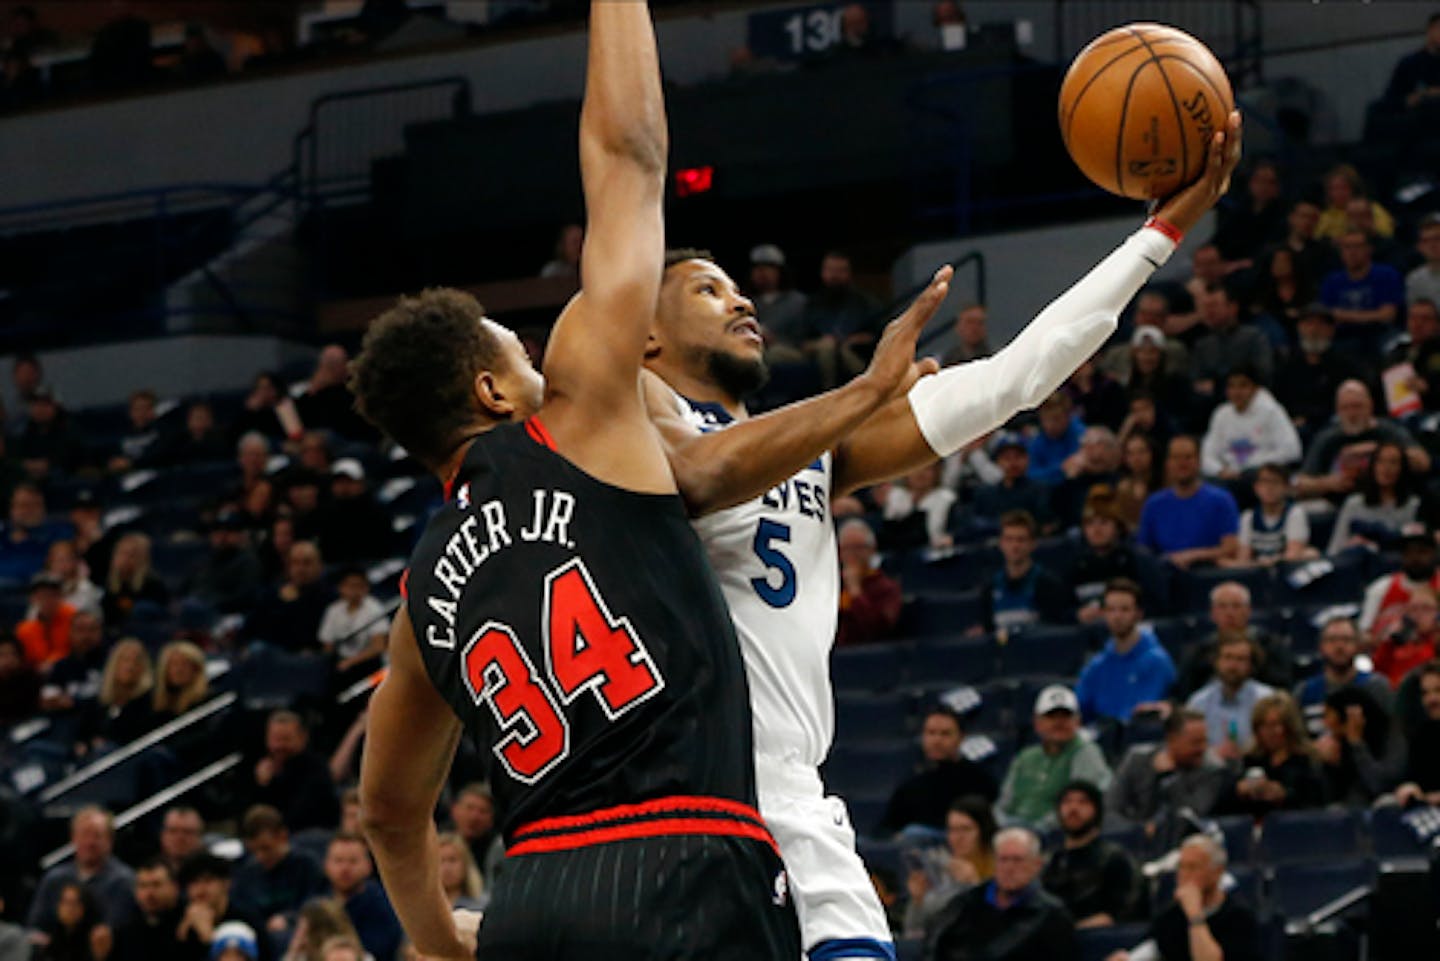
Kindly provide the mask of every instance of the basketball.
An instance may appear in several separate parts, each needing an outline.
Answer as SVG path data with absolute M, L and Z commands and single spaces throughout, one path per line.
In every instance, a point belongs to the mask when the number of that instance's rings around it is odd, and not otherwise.
M 1204 169 L 1208 146 L 1216 129 L 1222 129 L 1235 102 L 1231 85 L 1219 61 L 1204 43 L 1176 28 L 1154 23 L 1135 23 L 1115 28 L 1092 41 L 1075 58 L 1063 80 L 1059 101 L 1059 120 L 1063 139 L 1072 158 L 1087 177 L 1106 191 L 1138 200 L 1164 197 L 1196 180 Z

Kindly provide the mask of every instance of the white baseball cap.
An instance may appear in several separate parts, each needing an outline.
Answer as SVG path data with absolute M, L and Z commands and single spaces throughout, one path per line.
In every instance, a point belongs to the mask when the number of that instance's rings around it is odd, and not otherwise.
M 1039 716 L 1063 709 L 1073 714 L 1079 714 L 1079 706 L 1077 697 L 1069 688 L 1062 685 L 1057 684 L 1048 686 L 1040 692 L 1035 703 L 1034 714 Z
M 331 476 L 343 476 L 356 481 L 365 481 L 365 474 L 363 466 L 356 458 L 343 458 L 336 461 L 331 467 Z

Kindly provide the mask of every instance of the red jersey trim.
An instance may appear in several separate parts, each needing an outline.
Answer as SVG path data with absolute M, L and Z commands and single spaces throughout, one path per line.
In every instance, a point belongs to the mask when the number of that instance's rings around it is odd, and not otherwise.
M 506 854 L 541 853 L 574 849 L 592 845 L 639 838 L 687 835 L 709 835 L 742 837 L 765 843 L 778 853 L 778 847 L 757 810 L 748 804 L 711 797 L 679 796 L 658 799 L 633 805 L 616 806 L 581 815 L 541 819 L 517 828 L 513 835 L 515 842 Z
M 408 580 L 410 573 L 410 568 L 406 567 L 402 573 L 398 585 L 399 593 L 404 600 L 408 601 Z
M 526 430 L 533 440 L 552 451 L 556 451 L 556 446 L 552 437 L 538 416 L 533 416 L 525 421 Z
M 766 844 L 779 856 L 778 846 L 767 830 L 760 826 L 746 822 L 701 818 L 665 818 L 559 834 L 518 842 L 505 852 L 508 857 L 562 851 L 625 840 L 670 836 L 730 836 L 750 839 Z

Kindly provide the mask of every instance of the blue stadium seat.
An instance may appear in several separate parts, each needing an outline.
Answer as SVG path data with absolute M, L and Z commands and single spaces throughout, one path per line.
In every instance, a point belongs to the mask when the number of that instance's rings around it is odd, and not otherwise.
M 987 637 L 951 641 L 923 640 L 918 643 L 911 657 L 908 673 L 910 683 L 930 687 L 942 684 L 977 684 L 988 680 L 995 674 L 996 650 L 993 641 Z
M 1037 544 L 1033 555 L 1034 561 L 1054 573 L 1063 575 L 1071 566 L 1079 550 L 1080 543 L 1078 537 L 1065 535 L 1041 540 Z
M 871 796 L 851 797 L 842 795 L 848 808 L 852 825 L 858 836 L 867 836 L 875 831 L 884 815 L 886 805 L 888 801 L 888 796 Z
M 831 674 L 834 687 L 837 692 L 888 691 L 896 687 L 900 681 L 903 647 L 892 641 L 863 647 L 851 647 L 836 649 L 831 657 Z
M 1114 951 L 1129 950 L 1145 940 L 1147 925 L 1143 923 L 1133 923 L 1100 928 L 1077 930 L 1076 935 L 1078 951 L 1078 961 L 1105 961 Z
M 1369 816 L 1374 855 L 1379 859 L 1426 856 L 1428 848 L 1404 819 L 1406 812 L 1399 807 L 1390 806 L 1373 809 Z
M 1364 852 L 1363 825 L 1359 812 L 1344 810 L 1306 810 L 1274 813 L 1267 816 L 1263 825 L 1259 854 L 1262 859 L 1272 864 L 1323 859 L 1327 861 L 1361 857 Z
M 872 870 L 880 870 L 890 873 L 902 888 L 905 884 L 907 873 L 904 863 L 903 851 L 901 845 L 891 841 L 859 839 L 857 843 L 857 851 L 867 867 Z
M 905 604 L 898 629 L 902 635 L 958 637 L 980 620 L 980 603 L 976 592 L 965 594 L 919 594 Z
M 1256 850 L 1255 832 L 1253 819 L 1248 815 L 1236 815 L 1214 819 L 1223 834 L 1228 858 L 1233 863 L 1246 863 L 1254 858 Z
M 209 543 L 203 540 L 191 540 L 175 542 L 158 542 L 152 545 L 152 565 L 158 575 L 168 583 L 178 584 L 193 575 L 209 553 Z
M 1250 589 L 1253 609 L 1269 607 L 1274 580 L 1270 568 L 1251 568 L 1206 568 L 1179 572 L 1173 581 L 1176 606 L 1181 610 L 1196 613 L 1208 612 L 1210 604 L 1209 596 L 1212 589 L 1223 582 L 1238 581 Z
M 905 739 L 897 739 L 890 742 L 871 742 L 859 745 L 836 744 L 822 768 L 823 779 L 829 790 L 849 800 L 870 799 L 886 800 L 897 785 L 915 772 L 919 755 L 913 742 Z
M 237 684 L 247 705 L 254 707 L 292 706 L 301 698 L 320 698 L 329 694 L 332 666 L 329 659 L 318 655 L 296 654 L 265 644 L 256 644 L 248 648 L 237 669 Z
M 1069 676 L 1078 674 L 1089 652 L 1086 635 L 1082 628 L 1070 626 L 1060 627 L 1045 626 L 1024 629 L 1010 635 L 1007 642 L 999 647 L 998 673 L 1003 676 L 1020 676 L 1036 674 L 1055 674 Z
M 897 571 L 905 590 L 918 593 L 951 593 L 964 592 L 974 581 L 977 568 L 975 558 L 965 553 L 957 553 L 941 558 L 929 559 L 924 552 L 911 552 L 899 559 Z
M 1346 860 L 1337 859 L 1305 864 L 1282 864 L 1275 869 L 1271 890 L 1271 903 L 1274 909 L 1290 920 L 1301 918 L 1327 903 L 1356 888 L 1373 885 L 1375 876 L 1375 865 L 1373 861 L 1357 858 Z
M 836 698 L 836 742 L 850 745 L 871 741 L 892 741 L 906 736 L 909 703 L 908 698 L 898 694 L 843 694 Z
M 303 829 L 290 835 L 290 841 L 294 847 L 314 857 L 318 862 L 323 864 L 330 840 L 335 832 L 321 827 Z
M 898 961 L 923 961 L 924 953 L 924 942 L 919 939 L 903 939 L 896 942 L 897 957 Z
M 1337 556 L 1326 558 L 1330 571 L 1308 579 L 1315 562 L 1297 562 L 1276 566 L 1274 603 L 1289 606 L 1353 603 L 1359 600 L 1367 583 L 1364 552 L 1346 551 Z M 1303 571 L 1308 581 L 1297 586 L 1292 581 Z

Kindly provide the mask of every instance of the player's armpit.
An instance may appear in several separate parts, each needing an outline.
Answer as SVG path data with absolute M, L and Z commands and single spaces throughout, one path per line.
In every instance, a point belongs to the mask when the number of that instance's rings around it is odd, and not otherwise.
M 460 722 L 435 689 L 425 671 L 406 610 L 402 607 L 394 622 L 390 641 L 391 663 L 389 673 L 372 698 L 361 775 L 362 822 L 388 894 L 408 936 L 423 956 L 450 957 L 464 954 L 438 875 L 438 852 L 433 812 L 460 737 Z

